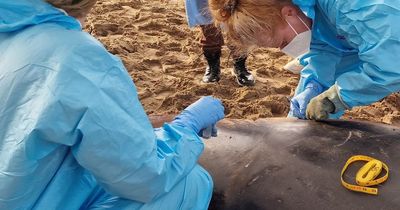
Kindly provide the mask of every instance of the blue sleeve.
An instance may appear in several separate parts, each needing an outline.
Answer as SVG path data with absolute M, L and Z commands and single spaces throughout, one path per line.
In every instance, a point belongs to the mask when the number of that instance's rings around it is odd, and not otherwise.
M 350 107 L 365 105 L 375 102 L 392 93 L 400 90 L 400 24 L 400 5 L 399 1 L 356 1 L 351 4 L 343 2 L 342 5 L 338 5 L 337 27 L 353 45 L 358 46 L 358 50 L 359 62 L 354 69 L 345 73 L 338 77 L 336 83 L 339 89 L 342 100 Z
M 103 47 L 84 45 L 78 47 L 71 53 L 64 55 L 65 61 L 58 65 L 61 69 L 53 88 L 54 95 L 57 106 L 63 107 L 56 112 L 49 111 L 49 115 L 59 116 L 59 121 L 54 123 L 67 128 L 71 128 L 68 138 L 56 140 L 60 143 L 72 146 L 72 151 L 78 163 L 92 173 L 100 185 L 112 194 L 125 198 L 142 202 L 148 202 L 168 192 L 193 169 L 204 146 L 197 134 L 185 128 L 174 125 L 166 125 L 154 131 L 138 98 L 135 86 L 120 60 L 107 53 Z
M 314 34 L 313 37 L 310 48 L 310 52 L 304 55 L 300 60 L 301 63 L 304 67 L 301 72 L 301 76 L 298 88 L 296 91 L 296 95 L 302 92 L 309 82 L 309 81 L 314 80 L 320 84 L 326 89 L 333 85 L 335 82 L 336 66 L 340 61 L 342 56 L 340 52 L 334 49 L 326 43 L 323 42 L 314 37 Z

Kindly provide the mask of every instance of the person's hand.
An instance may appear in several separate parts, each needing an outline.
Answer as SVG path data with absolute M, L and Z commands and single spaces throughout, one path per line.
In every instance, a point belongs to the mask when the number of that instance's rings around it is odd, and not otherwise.
M 307 119 L 319 120 L 328 119 L 330 114 L 339 112 L 348 108 L 346 104 L 340 99 L 336 84 L 335 86 L 334 84 L 333 86 L 321 94 L 311 100 L 307 107 L 306 114 Z
M 175 118 L 172 123 L 189 128 L 201 136 L 203 136 L 203 132 L 205 138 L 209 138 L 211 136 L 217 136 L 217 131 L 215 125 L 218 121 L 224 118 L 224 108 L 220 100 L 214 98 L 210 96 L 205 96 L 200 99 L 189 106 L 184 110 L 177 116 Z
M 311 99 L 318 95 L 323 91 L 323 87 L 317 82 L 313 80 L 311 80 L 306 86 L 304 91 L 297 95 L 293 97 L 290 101 L 290 109 L 289 116 L 292 117 L 296 117 L 300 119 L 305 119 L 306 117 L 306 112 L 307 106 Z
M 208 126 L 208 127 L 201 130 L 198 135 L 202 137 L 207 139 L 212 137 L 216 137 L 217 135 L 217 129 L 215 124 L 214 124 L 210 126 Z

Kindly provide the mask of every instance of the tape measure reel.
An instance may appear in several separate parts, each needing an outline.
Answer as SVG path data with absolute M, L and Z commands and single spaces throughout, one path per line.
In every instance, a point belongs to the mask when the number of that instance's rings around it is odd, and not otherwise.
M 376 195 L 378 194 L 378 189 L 370 187 L 371 186 L 377 185 L 384 182 L 388 179 L 389 171 L 388 166 L 384 163 L 378 160 L 368 156 L 360 155 L 356 155 L 348 159 L 345 165 L 342 170 L 341 175 L 341 179 L 342 185 L 346 188 L 350 190 L 369 194 Z M 350 164 L 357 161 L 365 161 L 367 162 L 364 166 L 360 168 L 356 175 L 356 181 L 357 185 L 350 184 L 344 181 L 343 176 L 346 170 Z M 386 172 L 385 175 L 377 179 L 376 179 L 381 173 L 383 168 Z

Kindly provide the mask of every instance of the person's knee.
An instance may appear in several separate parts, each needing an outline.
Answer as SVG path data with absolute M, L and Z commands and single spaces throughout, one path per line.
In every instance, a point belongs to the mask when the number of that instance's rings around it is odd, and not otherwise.
M 212 196 L 213 188 L 213 183 L 212 178 L 208 172 L 203 168 L 201 166 L 197 165 L 188 176 L 184 183 L 186 184 L 185 191 L 185 198 L 183 201 L 181 210 L 182 209 L 204 210 L 208 208 Z
M 207 25 L 201 26 L 202 32 L 202 38 L 200 41 L 201 46 L 203 50 L 204 51 L 219 51 L 222 49 L 222 45 L 224 45 L 224 41 L 223 36 L 219 28 L 218 29 L 215 25 L 211 24 L 212 25 Z
M 199 187 L 204 188 L 206 188 L 210 190 L 208 191 L 212 191 L 213 187 L 213 181 L 211 176 L 202 166 L 198 165 L 193 169 L 192 173 L 195 173 L 197 176 L 199 180 L 199 184 L 198 182 Z
M 100 194 L 95 196 L 96 197 L 95 201 L 90 203 L 88 209 L 103 209 L 104 205 L 109 209 L 119 209 L 123 210 L 128 209 L 139 209 L 143 210 L 158 209 L 168 209 L 191 210 L 207 210 L 211 199 L 213 188 L 213 182 L 209 173 L 199 165 L 196 165 L 193 169 L 187 176 L 186 178 L 181 181 L 169 192 L 154 201 L 147 203 L 141 203 L 131 200 L 124 199 L 119 197 L 113 196 L 105 192 L 101 192 Z
M 193 168 L 193 170 L 169 192 L 163 196 L 153 202 L 144 204 L 140 209 L 142 210 L 153 209 L 166 209 L 189 210 L 207 210 L 211 199 L 213 188 L 213 182 L 211 177 L 208 172 L 198 165 Z

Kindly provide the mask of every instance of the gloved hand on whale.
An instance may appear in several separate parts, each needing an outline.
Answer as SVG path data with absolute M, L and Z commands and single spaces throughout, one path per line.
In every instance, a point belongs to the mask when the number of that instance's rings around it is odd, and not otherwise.
M 221 101 L 211 96 L 206 96 L 201 98 L 186 108 L 177 116 L 175 118 L 172 122 L 174 124 L 189 128 L 196 132 L 200 136 L 204 138 L 208 138 L 217 136 L 217 129 L 215 125 L 218 121 L 224 118 L 224 108 Z

